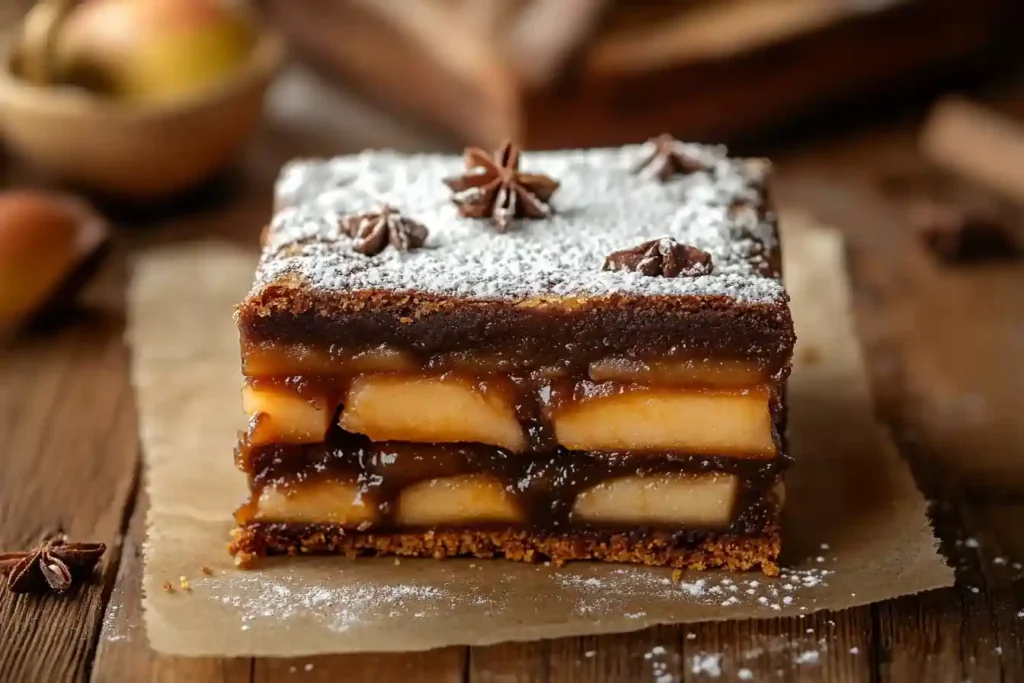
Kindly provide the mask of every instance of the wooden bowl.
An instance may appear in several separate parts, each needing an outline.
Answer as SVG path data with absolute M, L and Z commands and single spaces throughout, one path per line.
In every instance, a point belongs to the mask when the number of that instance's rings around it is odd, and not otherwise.
M 43 87 L 24 82 L 13 73 L 14 50 L 8 47 L 0 64 L 0 131 L 11 149 L 26 161 L 46 173 L 89 190 L 128 200 L 158 199 L 190 187 L 222 170 L 232 161 L 260 122 L 265 91 L 286 55 L 284 40 L 275 32 L 263 31 L 246 62 L 217 84 L 180 99 L 164 103 L 144 104 L 116 102 L 72 87 Z

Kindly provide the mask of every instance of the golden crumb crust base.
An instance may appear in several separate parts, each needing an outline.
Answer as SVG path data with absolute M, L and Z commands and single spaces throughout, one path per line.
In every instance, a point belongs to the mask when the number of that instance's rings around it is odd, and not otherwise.
M 425 557 L 439 559 L 451 557 L 503 558 L 516 561 L 531 562 L 550 561 L 558 566 L 570 561 L 589 560 L 699 570 L 721 569 L 737 572 L 759 569 L 766 575 L 775 577 L 779 571 L 777 560 L 781 546 L 778 526 L 770 525 L 759 535 L 711 534 L 697 540 L 686 540 L 665 532 L 651 532 L 646 534 L 605 532 L 555 535 L 519 530 L 426 531 L 418 533 L 375 533 L 351 532 L 328 525 L 291 525 L 276 523 L 254 523 L 234 530 L 230 550 L 239 566 L 250 567 L 260 557 L 268 555 L 339 554 L 349 557 L 368 556 Z

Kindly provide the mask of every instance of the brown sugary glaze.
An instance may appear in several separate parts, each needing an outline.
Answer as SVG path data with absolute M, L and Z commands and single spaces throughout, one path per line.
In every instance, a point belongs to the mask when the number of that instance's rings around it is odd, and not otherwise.
M 742 536 L 757 535 L 776 514 L 779 507 L 774 489 L 790 460 L 786 455 L 765 462 L 724 457 L 682 456 L 623 453 L 590 454 L 559 449 L 549 454 L 522 455 L 480 444 L 445 444 L 375 443 L 363 437 L 338 431 L 331 433 L 327 444 L 251 446 L 243 442 L 236 452 L 236 465 L 249 476 L 252 498 L 236 512 L 236 520 L 241 527 L 256 521 L 258 500 L 268 486 L 292 495 L 301 495 L 304 488 L 326 480 L 352 483 L 376 503 L 379 519 L 372 531 L 401 532 L 394 520 L 401 491 L 419 482 L 483 473 L 499 481 L 523 517 L 523 529 L 534 531 L 594 530 L 591 525 L 573 519 L 572 509 L 579 493 L 606 481 L 623 477 L 665 474 L 736 474 L 740 483 L 727 528 L 687 528 L 689 535 L 725 531 Z M 626 531 L 613 525 L 601 524 L 601 531 Z M 666 531 L 679 532 L 678 524 L 668 524 Z
M 563 533 L 541 533 L 515 529 L 484 530 L 431 531 L 416 533 L 354 533 L 332 525 L 299 525 L 268 523 L 252 523 L 236 529 L 230 548 L 240 566 L 249 566 L 261 556 L 279 554 L 333 553 L 348 556 L 403 556 L 441 559 L 451 557 L 505 558 L 510 560 L 529 562 L 551 561 L 557 566 L 576 560 L 594 560 L 698 570 L 719 569 L 746 571 L 759 568 L 768 576 L 777 576 L 780 541 L 777 519 L 772 519 L 756 534 L 711 533 L 700 535 L 647 530 L 617 531 L 574 531 Z

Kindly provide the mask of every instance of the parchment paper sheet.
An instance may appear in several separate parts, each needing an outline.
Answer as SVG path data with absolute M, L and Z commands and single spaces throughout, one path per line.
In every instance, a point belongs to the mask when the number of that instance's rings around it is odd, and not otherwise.
M 775 580 L 756 574 L 693 573 L 673 584 L 666 569 L 578 563 L 561 569 L 496 560 L 422 560 L 307 558 L 275 560 L 256 570 L 236 570 L 226 552 L 233 510 L 246 493 L 244 478 L 231 461 L 236 431 L 241 426 L 239 353 L 231 309 L 250 285 L 255 255 L 224 246 L 196 244 L 147 253 L 138 260 L 130 298 L 130 337 L 150 500 L 144 581 L 146 622 L 151 645 L 160 652 L 188 655 L 304 655 L 332 652 L 417 650 L 445 646 L 628 631 L 659 623 L 770 617 L 849 607 L 952 584 L 952 572 L 940 557 L 925 513 L 926 505 L 907 468 L 873 418 L 861 352 L 852 326 L 841 236 L 796 214 L 784 217 L 787 277 L 798 334 L 798 363 L 791 382 L 791 437 L 796 463 L 787 482 L 783 575 Z M 181 575 L 191 581 L 191 591 L 166 592 L 160 587 L 168 580 L 177 587 Z M 817 362 L 799 363 L 813 347 Z

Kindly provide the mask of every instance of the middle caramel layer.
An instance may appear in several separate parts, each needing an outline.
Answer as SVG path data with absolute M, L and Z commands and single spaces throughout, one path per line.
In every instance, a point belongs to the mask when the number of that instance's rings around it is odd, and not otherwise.
M 513 454 L 498 448 L 479 445 L 378 443 L 334 429 L 325 445 L 256 446 L 243 442 L 238 451 L 238 466 L 249 475 L 252 498 L 238 513 L 238 522 L 332 523 L 357 531 L 502 526 L 528 529 L 652 527 L 677 530 L 730 529 L 737 531 L 761 528 L 766 511 L 782 506 L 780 482 L 787 458 L 763 461 L 697 456 L 654 456 L 623 453 L 599 455 L 562 450 L 549 454 Z
M 253 444 L 321 442 L 335 421 L 347 432 L 365 435 L 375 441 L 404 441 L 422 443 L 482 443 L 519 453 L 551 451 L 554 447 L 601 452 L 627 450 L 633 452 L 710 454 L 759 459 L 775 457 L 779 446 L 775 426 L 779 403 L 773 384 L 764 382 L 750 387 L 654 387 L 614 381 L 533 380 L 504 376 L 473 378 L 450 372 L 442 374 L 376 373 L 344 378 L 331 377 L 249 378 L 243 391 L 243 407 L 252 419 L 249 439 Z

